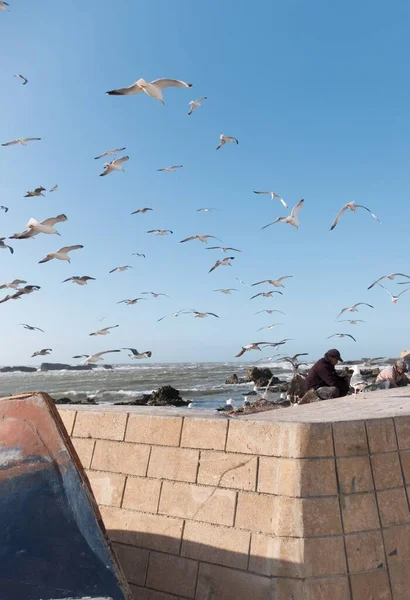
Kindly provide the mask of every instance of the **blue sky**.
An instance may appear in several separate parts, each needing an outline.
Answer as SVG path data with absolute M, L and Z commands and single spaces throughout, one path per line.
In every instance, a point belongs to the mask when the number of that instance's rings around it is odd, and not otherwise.
M 408 321 L 410 293 L 403 296 L 395 307 L 383 289 L 365 289 L 377 276 L 396 271 L 408 272 L 410 88 L 408 30 L 410 7 L 403 1 L 388 7 L 384 2 L 305 3 L 301 1 L 240 3 L 231 1 L 204 3 L 89 0 L 76 6 L 53 1 L 10 0 L 10 13 L 0 13 L 0 35 L 5 49 L 0 66 L 2 97 L 0 141 L 33 135 L 44 139 L 29 146 L 0 148 L 0 203 L 10 207 L 8 214 L 0 213 L 1 236 L 21 231 L 30 217 L 42 219 L 64 212 L 69 220 L 57 226 L 62 237 L 41 235 L 32 240 L 14 240 L 15 255 L 1 251 L 1 280 L 8 281 L 18 277 L 42 286 L 38 293 L 0 305 L 2 329 L 0 364 L 41 362 L 29 355 L 42 347 L 53 348 L 52 359 L 67 362 L 75 354 L 129 346 L 153 351 L 153 361 L 231 360 L 242 345 L 252 341 L 294 338 L 286 347 L 289 352 L 307 351 L 313 359 L 335 344 L 346 359 L 370 355 L 394 355 L 410 344 Z M 192 90 L 165 90 L 166 107 L 145 95 L 109 98 L 104 91 L 129 85 L 141 77 L 151 80 L 161 77 L 179 78 L 194 84 Z M 231 266 L 207 272 L 221 254 L 196 241 L 179 245 L 180 240 L 193 234 L 212 234 L 240 250 Z M 254 189 L 274 189 L 292 206 L 304 197 L 299 231 L 281 223 L 262 231 L 260 227 L 286 213 L 278 201 L 252 194 Z M 103 161 L 92 160 L 98 153 L 124 145 L 130 158 L 125 172 L 99 178 Z M 281 297 L 249 300 L 251 294 L 270 288 L 240 286 L 234 277 L 250 282 L 292 274 Z M 365 204 L 382 219 L 380 225 L 363 211 L 345 215 L 335 231 L 329 232 L 330 223 L 347 200 Z M 368 322 L 354 326 L 333 322 L 341 308 L 359 302 L 370 302 L 376 309 L 363 307 L 356 316 Z M 84 244 L 84 249 L 73 254 L 71 265 L 59 261 L 37 264 L 46 253 L 71 244 Z M 157 323 L 158 318 L 182 308 L 216 312 L 221 318 L 200 320 L 186 314 Z M 171 298 L 150 299 L 130 307 L 116 302 L 138 296 L 143 291 L 166 292 Z M 48 188 L 57 183 L 60 190 L 43 198 L 23 198 L 26 191 L 41 185 Z M 97 278 L 85 288 L 61 281 L 69 276 L 86 274 Z M 103 325 L 121 325 L 107 337 L 91 338 L 87 335 Z M 220 133 L 238 137 L 239 143 L 215 151 Z M 188 118 L 189 100 L 207 96 L 203 107 Z M 352 333 L 358 340 L 326 341 L 325 337 L 336 332 Z M 145 234 L 151 228 L 170 228 L 175 235 L 162 238 Z M 184 164 L 177 173 L 159 173 L 156 169 L 171 164 Z M 286 311 L 286 316 L 253 314 L 267 307 Z M 30 333 L 17 325 L 24 322 L 41 327 L 46 333 Z M 228 297 L 211 291 L 225 286 L 241 290 Z M 109 270 L 124 263 L 134 266 L 129 272 L 109 274 Z M 155 209 L 150 214 L 130 216 L 130 212 L 146 205 Z M 257 328 L 276 322 L 284 323 L 274 331 L 257 332 Z M 26 87 L 12 76 L 21 72 L 30 80 Z M 197 207 L 218 207 L 215 213 L 197 213 Z M 146 253 L 146 260 L 131 256 L 133 251 Z M 389 281 L 390 290 L 404 289 Z

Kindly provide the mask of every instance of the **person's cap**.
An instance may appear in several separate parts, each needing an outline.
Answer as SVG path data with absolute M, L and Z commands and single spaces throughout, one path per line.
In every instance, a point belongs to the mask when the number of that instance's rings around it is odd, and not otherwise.
M 340 354 L 339 350 L 335 349 L 329 349 L 326 354 L 330 357 L 333 358 L 335 358 L 340 361 L 343 362 L 343 360 Z
M 407 372 L 407 365 L 405 361 L 401 359 L 400 359 L 396 361 L 396 367 L 405 372 L 406 370 Z

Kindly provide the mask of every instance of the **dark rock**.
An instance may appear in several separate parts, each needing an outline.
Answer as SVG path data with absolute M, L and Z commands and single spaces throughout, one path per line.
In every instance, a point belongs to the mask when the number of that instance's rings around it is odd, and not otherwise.
M 280 393 L 287 392 L 289 388 L 290 384 L 290 382 L 281 382 L 277 384 L 269 386 L 268 391 L 274 393 Z
M 179 407 L 188 406 L 190 402 L 181 398 L 178 390 L 168 385 L 169 386 L 164 386 L 155 391 L 150 394 L 144 394 L 133 399 L 116 402 L 113 403 L 116 405 L 134 405 L 165 406 L 172 406 Z
M 54 399 L 54 403 L 58 405 L 72 404 L 73 403 L 71 399 L 67 397 L 62 397 L 64 398 Z
M 70 368 L 70 364 L 54 363 L 45 362 L 40 364 L 40 371 L 65 370 L 69 370 Z
M 21 366 L 8 366 L 0 368 L 0 372 L 2 373 L 21 372 L 36 372 L 37 368 L 35 367 Z
M 266 387 L 271 380 L 271 384 L 275 384 L 280 383 L 280 379 L 273 376 L 271 370 L 268 368 L 262 368 L 254 367 L 247 370 L 247 375 L 248 381 L 252 381 L 259 387 Z
M 239 383 L 239 379 L 237 375 L 238 374 L 233 374 L 225 380 L 225 384 L 237 384 Z
M 89 371 L 99 367 L 106 369 L 113 369 L 112 365 L 107 364 L 101 365 L 94 364 L 76 365 L 71 365 L 63 363 L 53 363 L 45 362 L 40 364 L 40 371 L 44 372 L 57 370 L 78 371 Z M 36 369 L 32 369 L 35 371 Z

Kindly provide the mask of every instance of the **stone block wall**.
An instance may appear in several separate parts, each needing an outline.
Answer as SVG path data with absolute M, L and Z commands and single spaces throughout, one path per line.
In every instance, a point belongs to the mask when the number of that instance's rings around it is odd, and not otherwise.
M 410 522 L 409 497 L 410 473 L 410 416 L 351 421 L 315 422 L 287 422 L 264 419 L 190 416 L 186 410 L 180 417 L 165 411 L 164 416 L 147 410 L 63 408 L 60 413 L 86 471 L 103 516 L 104 522 L 126 576 L 138 600 L 410 600 Z

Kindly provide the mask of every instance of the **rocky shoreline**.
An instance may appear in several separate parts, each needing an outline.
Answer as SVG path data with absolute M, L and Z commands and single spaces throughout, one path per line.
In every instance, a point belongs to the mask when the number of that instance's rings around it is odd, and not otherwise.
M 112 365 L 105 364 L 103 365 L 88 364 L 84 365 L 71 365 L 63 363 L 54 363 L 44 362 L 39 367 L 21 366 L 8 366 L 0 367 L 0 373 L 10 373 L 19 372 L 26 373 L 55 371 L 59 370 L 74 371 L 89 371 L 96 368 L 113 369 Z

